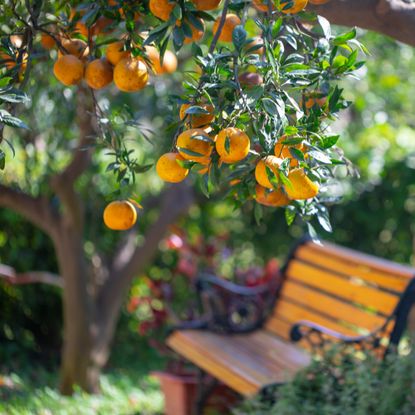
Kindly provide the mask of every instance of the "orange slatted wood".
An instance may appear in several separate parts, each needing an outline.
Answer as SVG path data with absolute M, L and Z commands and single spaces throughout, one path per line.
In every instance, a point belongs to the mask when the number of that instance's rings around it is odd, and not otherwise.
M 375 314 L 363 309 L 357 307 L 351 303 L 348 303 L 309 287 L 302 285 L 291 279 L 287 279 L 283 284 L 281 292 L 281 298 L 297 303 L 306 308 L 310 308 L 315 311 L 329 315 L 337 320 L 344 321 L 360 328 L 372 331 L 382 326 L 384 322 L 384 317 Z
M 282 318 L 293 323 L 295 323 L 301 320 L 307 320 L 336 331 L 344 335 L 355 336 L 361 334 L 356 330 L 346 326 L 339 322 L 326 317 L 319 313 L 315 312 L 308 308 L 300 306 L 282 298 L 277 301 L 272 317 L 271 315 L 271 320 L 274 316 Z
M 291 379 L 296 372 L 310 363 L 310 356 L 298 347 L 260 330 L 250 334 L 240 335 L 221 335 L 206 331 L 190 330 L 175 331 L 167 340 L 167 344 L 181 355 L 244 396 L 251 396 L 257 393 L 265 385 L 283 383 Z
M 290 331 L 292 327 L 292 323 L 291 323 L 287 321 L 282 318 L 275 316 L 272 317 L 274 318 L 269 318 L 266 322 L 264 327 L 265 329 L 266 330 L 271 332 L 285 340 L 290 340 Z
M 326 243 L 322 246 L 312 243 L 299 247 L 295 254 L 295 257 L 324 268 L 345 275 L 361 279 L 365 281 L 386 289 L 402 292 L 406 287 L 410 280 L 415 274 L 415 270 L 411 268 L 352 251 L 345 248 L 342 248 Z
M 286 272 L 287 281 L 291 279 L 303 283 L 321 290 L 335 295 L 347 301 L 353 302 L 388 315 L 392 313 L 399 300 L 399 296 L 378 290 L 379 289 L 358 284 L 356 280 L 342 277 L 315 267 L 295 259 L 291 260 Z

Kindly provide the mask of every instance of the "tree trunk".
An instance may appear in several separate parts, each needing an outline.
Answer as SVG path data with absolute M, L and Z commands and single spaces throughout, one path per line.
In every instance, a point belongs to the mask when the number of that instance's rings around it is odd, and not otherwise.
M 63 346 L 61 366 L 61 392 L 66 395 L 71 395 L 75 383 L 87 392 L 94 393 L 99 391 L 98 374 L 92 364 L 92 355 L 94 344 L 94 339 L 97 335 L 97 327 L 93 324 L 95 313 L 93 302 L 93 293 L 91 289 L 87 263 L 83 252 L 82 237 L 75 231 L 63 225 L 57 236 L 55 243 L 61 276 L 64 280 L 63 301 L 63 316 L 64 320 L 63 337 Z

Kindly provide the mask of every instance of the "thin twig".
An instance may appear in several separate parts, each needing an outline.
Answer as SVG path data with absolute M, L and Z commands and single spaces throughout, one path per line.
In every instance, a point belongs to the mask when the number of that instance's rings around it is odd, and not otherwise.
M 227 12 L 230 2 L 230 0 L 225 0 L 220 21 L 216 32 L 212 40 L 212 42 L 209 48 L 209 54 L 213 53 L 216 47 L 216 45 L 218 41 L 224 26 L 226 20 Z

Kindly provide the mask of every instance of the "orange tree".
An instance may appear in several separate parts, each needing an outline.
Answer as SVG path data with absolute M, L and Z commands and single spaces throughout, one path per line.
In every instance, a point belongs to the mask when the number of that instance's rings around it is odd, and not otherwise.
M 328 189 L 340 165 L 349 170 L 349 164 L 335 144 L 339 137 L 331 133 L 329 124 L 347 104 L 336 82 L 363 65 L 358 60 L 359 50 L 366 51 L 355 38 L 355 29 L 334 36 L 328 21 L 312 11 L 322 1 L 292 0 L 148 0 L 75 1 L 7 0 L 0 5 L 1 39 L 0 62 L 0 167 L 4 170 L 0 186 L 0 205 L 17 211 L 45 232 L 54 243 L 60 276 L 37 272 L 25 274 L 25 278 L 56 284 L 63 287 L 64 339 L 62 355 L 61 391 L 70 394 L 75 384 L 90 392 L 98 391 L 100 370 L 105 365 L 124 295 L 132 279 L 150 262 L 165 231 L 194 201 L 194 187 L 206 195 L 217 194 L 237 206 L 250 203 L 255 216 L 260 221 L 263 207 L 282 207 L 289 224 L 298 216 L 310 225 L 314 217 L 326 229 L 331 229 L 324 203 L 330 196 Z M 103 241 L 97 237 L 93 244 L 87 230 L 99 219 L 87 209 L 93 195 L 110 198 L 103 184 L 114 179 L 115 192 L 110 195 L 112 202 L 105 208 L 103 220 L 111 230 L 129 230 L 138 218 L 155 208 L 157 214 L 143 237 L 137 239 L 134 230 L 111 238 L 105 261 L 97 249 Z M 135 107 L 151 112 L 151 105 L 158 106 L 158 86 L 167 87 L 160 75 L 184 82 L 179 92 L 172 86 L 168 105 L 162 106 L 166 120 L 154 134 L 165 154 L 153 147 L 146 153 L 149 161 L 136 155 L 135 149 L 144 145 L 147 133 Z M 156 172 L 163 181 L 176 183 L 142 203 L 147 207 L 143 212 L 135 197 L 140 191 L 138 176 L 151 168 L 156 157 Z M 105 152 L 106 175 L 99 166 Z M 178 63 L 184 78 L 175 73 Z

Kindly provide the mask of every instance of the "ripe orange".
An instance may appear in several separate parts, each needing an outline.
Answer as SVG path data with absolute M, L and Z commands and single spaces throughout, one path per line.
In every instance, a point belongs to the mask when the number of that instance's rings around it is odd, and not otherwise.
M 118 41 L 108 45 L 106 52 L 106 57 L 109 62 L 114 66 L 122 59 L 130 56 L 130 52 L 125 50 L 123 50 L 124 45 L 124 41 Z
M 40 41 L 43 48 L 48 50 L 54 48 L 56 45 L 55 40 L 49 35 L 45 33 L 42 33 L 41 35 L 41 39 Z
M 265 1 L 267 0 L 253 0 L 252 4 L 255 9 L 262 12 L 267 12 L 269 7 L 267 2 Z M 274 6 L 273 8 L 272 6 L 272 10 L 275 10 Z M 269 0 L 267 1 L 271 1 L 273 0 Z
M 192 37 L 185 37 L 184 42 L 184 44 L 191 44 L 189 43 L 197 42 L 202 39 L 203 36 L 205 31 L 204 29 L 204 23 L 202 19 L 198 19 L 202 25 L 203 29 L 202 30 L 193 25 L 188 21 L 186 21 L 186 23 L 190 28 L 192 33 Z M 177 26 L 181 26 L 181 22 L 179 22 Z
M 285 206 L 290 203 L 290 199 L 286 195 L 281 188 L 276 189 L 271 191 L 265 187 L 261 186 L 262 185 L 257 184 L 255 188 L 255 200 L 262 205 L 276 207 Z
M 163 180 L 167 182 L 173 183 L 177 183 L 183 181 L 190 171 L 182 166 L 177 162 L 184 159 L 180 154 L 171 152 L 162 155 L 158 160 L 156 166 L 156 170 L 159 177 Z
M 61 83 L 67 86 L 78 84 L 82 80 L 84 73 L 84 63 L 77 57 L 73 55 L 66 55 L 59 57 L 57 61 L 55 62 L 53 70 L 56 77 Z
M 251 88 L 255 86 L 262 85 L 263 83 L 263 78 L 260 74 L 253 72 L 246 72 L 241 74 L 237 77 L 241 85 L 246 87 Z
M 303 144 L 299 144 L 291 146 L 288 146 L 283 144 L 283 140 L 279 139 L 281 140 L 275 144 L 274 148 L 274 152 L 275 156 L 283 159 L 288 158 L 290 158 L 290 167 L 297 167 L 299 163 L 298 160 L 293 157 L 290 151 L 290 148 L 295 148 L 303 152 L 303 154 L 306 150 L 305 146 Z
M 196 128 L 204 126 L 210 124 L 215 118 L 214 111 L 214 107 L 209 104 L 194 104 L 198 106 L 209 112 L 205 114 L 186 114 L 187 109 L 193 105 L 186 103 L 181 105 L 180 110 L 180 119 L 184 121 L 185 117 L 187 121 L 189 121 L 192 128 Z
M 250 148 L 250 137 L 241 130 L 237 128 L 229 127 L 231 128 L 226 128 L 220 131 L 217 137 L 216 144 L 216 149 L 222 161 L 226 163 L 234 163 L 242 160 L 248 155 Z
M 281 0 L 280 5 L 280 9 L 282 13 L 287 14 L 295 14 L 301 11 L 306 7 L 308 0 Z M 294 4 L 288 8 L 284 8 L 290 3 Z
M 132 57 L 128 57 L 120 60 L 117 64 L 114 69 L 114 82 L 117 87 L 122 91 L 127 92 L 132 92 L 137 91 L 143 89 L 147 85 L 149 76 L 146 65 L 144 63 L 141 59 Z
M 175 72 L 177 68 L 178 63 L 176 55 L 172 52 L 166 49 L 163 59 L 163 63 L 161 63 L 160 55 L 158 51 L 155 47 L 151 46 L 146 46 L 145 48 L 147 56 L 151 62 L 153 71 L 157 75 L 162 75 L 166 73 L 170 74 Z
M 255 176 L 257 183 L 264 187 L 271 189 L 275 187 L 271 182 L 268 177 L 267 171 L 267 167 L 273 172 L 275 176 L 275 180 L 278 181 L 278 171 L 280 166 L 282 162 L 282 159 L 275 156 L 270 155 L 260 160 L 257 164 L 255 170 Z
M 149 8 L 152 14 L 164 21 L 170 20 L 169 19 L 171 14 L 176 4 L 172 3 L 168 0 L 150 0 L 149 4 Z
M 310 109 L 315 105 L 316 105 L 321 108 L 322 107 L 324 106 L 327 100 L 327 97 L 323 96 L 318 96 L 318 93 L 313 96 L 314 95 L 310 95 L 307 99 L 306 97 L 305 105 L 306 109 Z
M 242 23 L 240 19 L 237 15 L 233 14 L 227 14 L 225 22 L 221 32 L 219 36 L 219 40 L 225 42 L 232 42 L 232 36 L 234 28 Z M 218 17 L 215 22 L 213 28 L 213 32 L 215 35 L 218 29 L 221 18 L 222 17 Z
M 89 54 L 89 48 L 86 42 L 80 39 L 70 39 L 64 38 L 60 40 L 62 46 L 65 50 L 64 52 L 60 50 L 58 52 L 59 57 L 66 55 L 66 54 L 73 55 L 80 59 L 84 60 Z
M 134 226 L 137 220 L 137 211 L 134 205 L 128 201 L 124 200 L 122 201 L 114 201 L 108 204 L 105 209 L 103 214 L 103 218 L 105 225 L 109 228 L 113 230 L 127 230 Z
M 318 193 L 319 189 L 319 185 L 308 178 L 303 169 L 299 168 L 300 169 L 295 169 L 289 172 L 288 177 L 291 183 L 291 186 L 286 185 L 285 188 L 288 197 L 293 200 L 303 200 L 315 197 Z
M 87 83 L 91 88 L 95 89 L 99 89 L 103 88 L 112 82 L 113 78 L 113 68 L 106 59 L 95 59 L 87 64 L 85 71 L 85 79 Z
M 195 7 L 199 10 L 207 11 L 215 9 L 218 7 L 221 1 L 222 0 L 192 0 L 192 1 L 195 5 Z
M 178 136 L 176 144 L 179 152 L 184 159 L 191 160 L 204 164 L 208 162 L 212 151 L 212 146 L 211 139 L 207 133 L 202 129 L 190 129 L 183 132 Z

